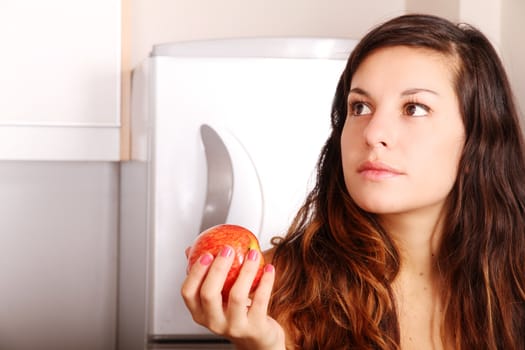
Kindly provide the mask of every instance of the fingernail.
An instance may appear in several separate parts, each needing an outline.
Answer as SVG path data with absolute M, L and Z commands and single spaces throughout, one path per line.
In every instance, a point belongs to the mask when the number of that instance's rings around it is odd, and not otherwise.
M 225 258 L 230 256 L 232 253 L 232 248 L 228 246 L 224 246 L 221 251 L 220 254 L 220 256 L 225 257 Z
M 258 256 L 258 252 L 256 250 L 252 249 L 251 248 L 248 254 L 248 260 L 255 261 L 257 260 Z
M 206 266 L 210 265 L 213 259 L 213 258 L 210 253 L 209 255 L 208 253 L 201 256 L 201 258 L 199 260 L 200 264 Z
M 269 273 L 274 272 L 274 266 L 270 264 L 267 264 L 264 268 L 264 272 Z

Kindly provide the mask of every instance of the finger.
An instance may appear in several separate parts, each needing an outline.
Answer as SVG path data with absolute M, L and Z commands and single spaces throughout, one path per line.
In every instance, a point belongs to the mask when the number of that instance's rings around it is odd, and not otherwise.
M 274 265 L 268 264 L 264 267 L 264 271 L 258 286 L 253 296 L 252 305 L 249 311 L 250 316 L 261 317 L 267 315 L 268 309 L 269 304 L 273 286 L 275 279 L 275 270 Z
M 186 258 L 188 262 L 186 268 L 186 274 L 188 274 L 190 269 L 189 262 L 189 258 L 191 247 L 192 246 L 188 246 L 185 250 L 185 252 Z
M 181 287 L 181 294 L 186 305 L 191 313 L 200 312 L 200 289 L 209 268 L 214 259 L 213 255 L 205 252 L 191 268 L 188 272 L 188 274 Z
M 205 313 L 213 319 L 224 319 L 224 315 L 221 291 L 233 261 L 234 255 L 233 247 L 225 245 L 221 250 L 210 267 L 205 280 L 204 280 L 200 289 L 200 295 L 201 305 Z
M 229 320 L 233 330 L 241 330 L 246 327 L 247 321 L 248 310 L 251 304 L 251 300 L 249 298 L 250 290 L 258 270 L 261 257 L 259 252 L 252 249 L 247 254 L 238 277 L 230 292 L 227 311 Z
M 228 300 L 228 306 L 237 307 L 242 307 L 240 308 L 246 315 L 246 306 L 248 306 L 250 290 L 251 288 L 256 274 L 259 269 L 259 263 L 261 256 L 257 250 L 251 249 L 246 256 L 238 276 L 230 292 Z

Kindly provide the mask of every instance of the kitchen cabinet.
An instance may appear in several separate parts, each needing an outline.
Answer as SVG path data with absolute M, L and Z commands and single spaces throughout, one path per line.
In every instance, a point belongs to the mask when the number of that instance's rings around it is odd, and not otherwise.
M 121 57 L 121 0 L 79 0 L 75 1 L 61 0 L 1 0 L 0 9 L 0 160 L 119 160 Z
M 116 340 L 117 284 L 118 225 L 119 165 L 113 162 L 66 162 L 0 161 L 0 211 L 2 215 L 0 228 L 0 350 L 116 350 Z

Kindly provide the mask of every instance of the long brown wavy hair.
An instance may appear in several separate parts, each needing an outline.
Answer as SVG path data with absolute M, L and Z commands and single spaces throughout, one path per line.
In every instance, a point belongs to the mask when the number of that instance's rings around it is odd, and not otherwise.
M 344 182 L 341 160 L 340 138 L 347 113 L 347 98 L 353 75 L 366 57 L 376 49 L 400 45 L 434 50 L 449 58 L 466 134 L 466 139 L 455 184 L 447 200 L 444 231 L 435 263 L 442 279 L 444 314 L 442 334 L 452 341 L 456 349 L 525 349 L 525 165 L 523 140 L 516 109 L 507 77 L 497 54 L 486 37 L 472 26 L 454 23 L 430 15 L 405 15 L 393 19 L 373 29 L 355 47 L 337 86 L 331 114 L 332 131 L 321 152 L 317 167 L 316 182 L 285 237 L 277 240 L 273 262 L 278 273 L 269 313 L 284 325 L 298 349 L 400 349 L 400 333 L 395 301 L 391 284 L 400 268 L 400 255 L 391 237 L 381 226 L 376 216 L 359 208 L 349 195 Z

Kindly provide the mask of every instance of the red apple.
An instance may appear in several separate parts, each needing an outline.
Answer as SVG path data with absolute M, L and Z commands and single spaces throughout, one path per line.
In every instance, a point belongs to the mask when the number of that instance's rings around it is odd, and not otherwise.
M 252 232 L 241 226 L 229 224 L 220 224 L 207 229 L 197 236 L 188 254 L 188 264 L 189 268 L 196 262 L 198 258 L 207 252 L 211 253 L 215 258 L 226 244 L 233 248 L 234 260 L 226 279 L 222 291 L 222 298 L 225 303 L 228 299 L 229 293 L 231 288 L 238 276 L 242 265 L 249 251 L 252 249 L 257 250 L 260 256 L 259 268 L 250 290 L 251 293 L 257 287 L 263 272 L 264 261 L 258 240 Z

